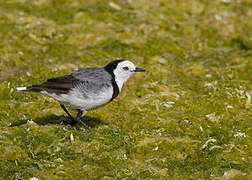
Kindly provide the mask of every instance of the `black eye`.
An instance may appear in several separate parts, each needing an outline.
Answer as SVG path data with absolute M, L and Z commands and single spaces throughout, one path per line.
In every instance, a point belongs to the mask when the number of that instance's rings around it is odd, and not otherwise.
M 130 69 L 127 67 L 123 67 L 123 71 L 124 70 L 126 71 Z

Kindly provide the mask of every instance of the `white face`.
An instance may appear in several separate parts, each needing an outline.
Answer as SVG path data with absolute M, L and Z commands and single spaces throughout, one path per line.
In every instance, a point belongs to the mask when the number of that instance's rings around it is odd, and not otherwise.
M 121 81 L 123 83 L 127 81 L 129 77 L 135 73 L 136 67 L 133 63 L 127 60 L 124 61 L 119 63 L 114 71 L 115 79 L 118 81 Z M 117 82 L 119 83 L 121 82 Z
M 115 76 L 115 80 L 118 86 L 120 91 L 121 91 L 122 87 L 125 81 L 126 82 L 129 78 L 129 77 L 135 73 L 136 72 L 142 72 L 146 70 L 144 70 L 139 68 L 135 68 L 137 67 L 131 62 L 127 60 L 123 61 L 117 64 L 117 67 L 115 68 L 113 72 Z

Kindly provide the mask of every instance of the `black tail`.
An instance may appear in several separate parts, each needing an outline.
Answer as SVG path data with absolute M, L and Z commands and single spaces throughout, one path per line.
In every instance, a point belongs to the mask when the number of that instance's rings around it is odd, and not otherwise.
M 36 86 L 38 85 L 32 85 L 34 86 L 26 87 L 18 87 L 15 89 L 19 92 L 39 92 L 43 89 L 40 88 Z

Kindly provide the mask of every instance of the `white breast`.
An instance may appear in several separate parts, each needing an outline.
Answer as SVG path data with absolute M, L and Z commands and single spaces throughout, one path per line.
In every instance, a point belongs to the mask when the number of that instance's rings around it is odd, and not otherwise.
M 113 93 L 113 89 L 114 88 L 110 87 L 99 91 L 99 93 L 97 94 L 93 93 L 89 93 L 86 98 L 83 95 L 79 90 L 80 89 L 75 88 L 72 90 L 71 90 L 66 94 L 58 94 L 52 93 L 52 94 L 45 91 L 40 92 L 44 94 L 45 94 L 57 100 L 61 103 L 67 106 L 72 109 L 79 109 L 88 111 L 89 110 L 95 109 L 99 107 L 103 106 L 109 102 L 110 102 Z

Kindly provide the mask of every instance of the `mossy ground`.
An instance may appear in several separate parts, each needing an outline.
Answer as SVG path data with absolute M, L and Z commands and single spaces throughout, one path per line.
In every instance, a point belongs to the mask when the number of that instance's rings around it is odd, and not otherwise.
M 146 0 L 128 1 L 77 0 L 73 1 L 63 0 L 0 0 L 0 133 L 0 179 L 27 179 L 34 177 L 42 179 L 104 179 L 251 179 L 251 124 L 252 114 L 251 106 L 252 80 L 252 2 L 248 0 L 168 0 L 160 0 L 150 1 Z M 90 133 L 79 124 L 73 126 L 60 124 L 61 120 L 68 121 L 67 116 L 55 101 L 37 93 L 17 93 L 14 87 L 22 85 L 26 86 L 42 82 L 49 78 L 60 76 L 80 68 L 102 66 L 117 58 L 130 59 L 140 67 L 147 69 L 146 73 L 136 74 L 126 83 L 120 95 L 110 104 L 87 114 L 86 122 L 96 132 Z M 9 123 L 16 126 L 9 127 Z

